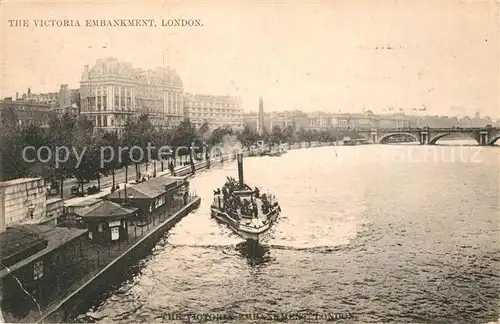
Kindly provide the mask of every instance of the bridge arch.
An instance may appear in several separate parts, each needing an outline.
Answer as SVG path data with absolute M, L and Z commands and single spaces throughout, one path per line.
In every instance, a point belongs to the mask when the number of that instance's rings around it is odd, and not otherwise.
M 475 137 L 473 133 L 467 132 L 448 132 L 446 133 L 441 133 L 437 135 L 436 135 L 429 140 L 429 144 L 434 145 L 438 142 L 437 141 L 449 135 L 453 135 L 457 134 L 473 139 L 479 144 L 480 144 L 478 138 Z
M 389 138 L 397 136 L 406 135 L 411 137 L 415 139 L 415 142 L 420 142 L 419 136 L 417 134 L 406 132 L 392 132 L 394 133 L 389 133 L 384 135 L 379 138 L 378 143 L 381 144 L 385 144 Z
M 500 134 L 497 134 L 496 136 L 489 140 L 488 145 L 495 145 L 495 142 L 500 139 Z

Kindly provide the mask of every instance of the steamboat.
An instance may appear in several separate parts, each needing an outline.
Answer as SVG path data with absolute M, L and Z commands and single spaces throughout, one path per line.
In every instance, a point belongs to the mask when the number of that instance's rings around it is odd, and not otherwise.
M 245 240 L 255 243 L 261 242 L 266 236 L 269 231 L 276 222 L 281 210 L 279 205 L 273 194 L 269 193 L 261 193 L 257 186 L 253 189 L 248 185 L 244 183 L 243 172 L 243 154 L 237 154 L 238 168 L 238 182 L 233 178 L 229 177 L 223 187 L 214 191 L 214 200 L 211 206 L 211 217 L 216 219 L 220 222 L 225 224 L 234 232 Z

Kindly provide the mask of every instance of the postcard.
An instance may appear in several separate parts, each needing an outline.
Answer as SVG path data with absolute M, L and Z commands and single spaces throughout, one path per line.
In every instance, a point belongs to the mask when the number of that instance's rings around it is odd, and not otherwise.
M 0 321 L 35 323 L 133 323 L 140 322 L 183 323 L 326 323 L 500 323 L 499 305 L 500 277 L 499 213 L 500 159 L 500 74 L 499 5 L 497 1 L 199 1 L 5 1 L 0 2 L 1 23 L 0 132 Z

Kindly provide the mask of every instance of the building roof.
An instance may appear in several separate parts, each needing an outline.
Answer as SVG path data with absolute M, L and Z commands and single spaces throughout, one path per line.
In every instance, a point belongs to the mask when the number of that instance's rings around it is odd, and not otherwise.
M 88 77 L 91 79 L 99 76 L 100 75 L 106 75 L 125 78 L 142 82 L 152 85 L 172 85 L 182 87 L 182 81 L 176 70 L 172 69 L 169 67 L 158 67 L 154 69 L 145 70 L 140 68 L 133 68 L 131 63 L 120 61 L 116 58 L 112 57 L 106 57 L 108 58 L 98 59 L 90 71 Z M 81 81 L 88 81 L 84 77 Z
M 2 263 L 8 266 L 16 262 L 16 260 L 23 259 L 28 257 L 35 252 L 37 252 L 45 247 L 46 241 L 39 231 L 33 230 L 28 227 L 21 225 L 22 226 L 8 227 L 5 232 L 0 233 L 0 249 Z M 37 250 L 34 248 L 38 246 Z
M 160 195 L 166 192 L 165 187 L 168 186 L 174 188 L 177 186 L 177 180 L 167 177 L 158 177 L 146 181 L 128 188 L 117 191 L 107 196 L 109 198 L 124 198 L 132 196 L 137 199 L 150 199 L 155 198 Z M 125 196 L 125 189 L 127 193 Z
M 21 178 L 5 181 L 0 182 L 0 187 L 12 186 L 13 185 L 19 184 L 36 181 L 43 179 L 39 177 L 37 178 Z
M 74 240 L 88 232 L 86 229 L 73 229 L 61 227 L 55 227 L 48 225 L 23 225 L 21 228 L 25 231 L 35 232 L 37 235 L 42 236 L 47 240 L 47 246 L 43 249 L 34 254 L 11 266 L 8 269 L 4 267 L 0 268 L 0 278 L 4 277 L 10 273 L 17 270 L 22 267 L 27 265 L 45 255 L 69 242 Z
M 15 109 L 20 109 L 20 106 L 32 109 L 37 109 L 43 111 L 50 111 L 52 107 L 50 103 L 33 101 L 29 101 L 20 99 L 18 100 L 0 100 L 0 108 L 11 107 Z
M 86 213 L 83 217 L 96 217 L 107 218 L 125 216 L 135 213 L 138 209 L 134 207 L 125 207 L 120 205 L 120 204 L 105 200 L 99 205 L 95 208 Z

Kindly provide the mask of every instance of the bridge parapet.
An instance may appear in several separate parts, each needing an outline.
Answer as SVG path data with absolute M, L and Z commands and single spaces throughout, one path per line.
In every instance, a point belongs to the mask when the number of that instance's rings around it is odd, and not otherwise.
M 419 128 L 381 128 L 366 130 L 358 130 L 359 133 L 363 135 L 374 143 L 384 143 L 391 137 L 404 134 L 412 137 L 421 144 L 426 144 L 433 145 L 440 139 L 451 134 L 459 134 L 470 137 L 476 140 L 479 145 L 493 145 L 500 137 L 500 128 L 498 127 L 486 126 L 488 127 L 472 127 L 462 128 L 458 127 L 446 128 L 431 128 L 427 127 Z

